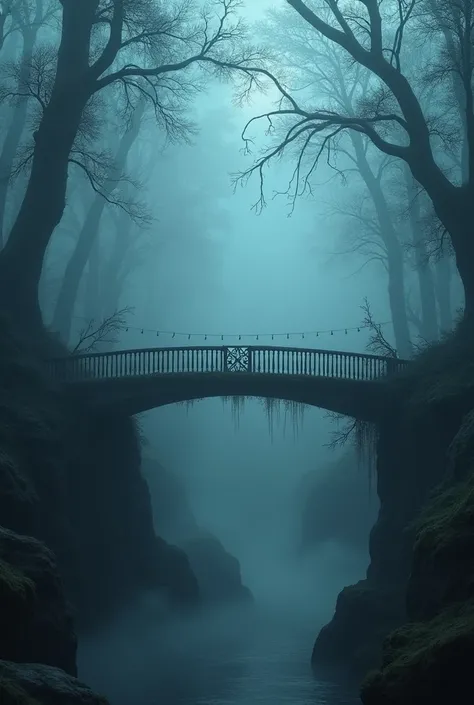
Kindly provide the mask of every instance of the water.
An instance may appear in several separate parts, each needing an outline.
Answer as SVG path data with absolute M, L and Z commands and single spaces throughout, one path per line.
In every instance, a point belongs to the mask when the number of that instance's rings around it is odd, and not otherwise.
M 310 611 L 307 600 L 282 603 L 273 593 L 274 600 L 269 593 L 266 600 L 258 599 L 255 605 L 214 608 L 188 618 L 164 618 L 162 608 L 155 596 L 146 597 L 108 631 L 93 639 L 81 639 L 79 652 L 79 676 L 96 690 L 107 695 L 113 705 L 291 705 L 360 705 L 360 701 L 335 683 L 314 680 L 309 661 L 315 635 L 329 615 Z

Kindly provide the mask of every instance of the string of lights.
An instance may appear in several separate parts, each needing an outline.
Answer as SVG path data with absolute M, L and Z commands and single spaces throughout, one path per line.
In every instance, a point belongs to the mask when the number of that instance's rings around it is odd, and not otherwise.
M 221 333 L 189 332 L 155 329 L 140 326 L 126 325 L 123 330 L 126 332 L 136 331 L 142 334 L 152 334 L 156 337 L 184 338 L 188 340 L 211 340 L 232 341 L 248 339 L 252 339 L 257 341 L 261 339 L 293 339 L 297 338 L 302 339 L 327 335 L 344 334 L 351 332 L 355 332 L 359 333 L 368 326 L 362 324 L 358 326 L 350 326 L 342 328 L 336 328 L 297 332 L 234 333 Z M 390 324 L 392 321 L 383 321 L 374 325 L 382 327 Z

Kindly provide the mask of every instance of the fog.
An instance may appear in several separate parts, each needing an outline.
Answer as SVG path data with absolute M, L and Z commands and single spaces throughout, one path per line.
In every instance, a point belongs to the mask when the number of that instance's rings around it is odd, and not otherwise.
M 384 15 L 384 41 L 400 35 L 407 76 L 423 104 L 414 118 L 437 126 L 432 148 L 425 139 L 427 174 L 424 181 L 406 142 L 419 134 L 396 95 L 385 96 L 384 77 L 346 55 L 342 44 L 305 22 L 291 2 L 264 0 L 167 3 L 151 0 L 125 4 L 126 21 L 116 17 L 122 2 L 99 2 L 82 34 L 83 71 L 72 77 L 61 63 L 77 37 L 71 29 L 83 17 L 73 3 L 62 3 L 64 53 L 59 52 L 59 4 L 37 1 L 37 19 L 26 19 L 3 37 L 5 86 L 0 116 L 8 131 L 0 162 L 0 220 L 4 249 L 0 258 L 0 286 L 18 318 L 48 328 L 48 349 L 62 350 L 79 382 L 91 382 L 88 364 L 90 354 L 174 347 L 254 345 L 377 354 L 381 369 L 394 371 L 385 358 L 407 360 L 451 330 L 464 299 L 453 250 L 444 243 L 455 186 L 463 177 L 464 117 L 452 103 L 447 120 L 436 112 L 453 92 L 442 83 L 453 71 L 443 70 L 428 99 L 419 81 L 423 66 L 443 54 L 443 33 L 421 48 L 418 24 L 396 29 L 393 17 Z M 148 484 L 156 535 L 187 554 L 202 598 L 198 606 L 177 609 L 165 591 L 144 592 L 105 626 L 79 632 L 79 677 L 118 705 L 318 705 L 354 702 L 355 694 L 335 674 L 311 672 L 311 651 L 320 629 L 332 619 L 339 590 L 364 578 L 369 562 L 369 532 L 379 509 L 370 459 L 354 452 L 354 434 L 338 445 L 348 419 L 302 403 L 247 397 L 209 398 L 151 409 L 135 418 L 142 454 L 141 474 Z M 229 590 L 226 599 L 210 599 L 195 553 L 196 545 L 207 546 L 220 570 L 211 576 L 210 587 Z M 349 19 L 365 53 L 371 17 Z M 176 369 L 148 369 L 150 389 L 155 377 Z M 354 37 L 337 15 L 344 3 L 338 4 L 332 21 Z M 8 18 L 0 2 L 1 32 Z M 171 518 L 163 524 L 167 501 Z M 144 377 L 135 369 L 123 376 Z
M 169 406 L 143 414 L 139 423 L 146 440 L 146 450 L 181 479 L 198 524 L 213 533 L 240 562 L 243 583 L 251 589 L 256 605 L 208 608 L 197 616 L 174 618 L 164 624 L 154 596 L 149 596 L 98 637 L 81 639 L 79 653 L 80 676 L 118 705 L 225 703 L 346 702 L 336 683 L 313 679 L 309 663 L 313 642 L 320 628 L 331 618 L 339 590 L 363 577 L 368 563 L 368 548 L 358 550 L 330 541 L 310 552 L 301 553 L 302 479 L 321 470 L 339 453 L 328 448 L 336 423 L 325 411 L 306 406 L 295 412 L 283 405 L 270 418 L 261 400 L 247 399 L 238 407 L 217 398 L 186 405 Z M 319 199 L 301 200 L 293 211 L 286 197 L 275 198 L 259 216 L 252 208 L 259 195 L 256 181 L 234 191 L 230 175 L 242 168 L 240 131 L 256 106 L 232 107 L 228 90 L 217 86 L 198 105 L 200 131 L 191 145 L 169 146 L 160 156 L 146 189 L 156 199 L 157 223 L 149 237 L 146 261 L 130 277 L 122 301 L 134 311 L 118 344 L 121 349 L 173 345 L 222 344 L 251 343 L 271 344 L 358 351 L 365 351 L 369 334 L 361 329 L 363 297 L 370 298 L 378 321 L 389 320 L 381 268 L 369 264 L 360 275 L 353 260 L 334 257 L 339 235 L 323 207 L 334 187 L 321 169 Z M 292 173 L 284 162 L 268 174 L 268 191 L 282 190 Z M 360 480 L 369 492 L 365 471 L 361 467 Z

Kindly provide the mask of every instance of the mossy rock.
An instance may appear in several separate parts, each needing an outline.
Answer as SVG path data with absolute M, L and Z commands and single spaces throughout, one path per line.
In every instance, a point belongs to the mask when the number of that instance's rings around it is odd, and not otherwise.
M 29 578 L 25 576 L 21 570 L 0 558 L 0 601 L 1 613 L 5 614 L 9 624 L 14 619 L 20 622 L 31 617 L 33 610 L 35 594 L 35 586 L 33 581 Z M 0 625 L 4 621 L 0 615 Z
M 41 705 L 38 700 L 33 698 L 17 683 L 12 680 L 6 678 L 0 677 L 0 701 L 1 705 Z
M 383 664 L 381 670 L 371 672 L 364 681 L 361 688 L 361 698 L 364 705 L 377 705 L 381 703 L 393 705 L 445 705 L 456 700 L 456 693 L 463 693 L 463 702 L 471 702 L 474 698 L 474 682 L 472 678 L 472 664 L 474 657 L 474 601 L 452 606 L 430 621 L 410 624 L 395 631 L 385 640 Z
M 417 532 L 414 547 L 415 551 L 430 551 L 435 555 L 445 550 L 453 544 L 462 545 L 467 541 L 474 543 L 474 472 L 464 480 L 452 486 L 441 488 L 431 500 L 422 513 L 415 526 Z

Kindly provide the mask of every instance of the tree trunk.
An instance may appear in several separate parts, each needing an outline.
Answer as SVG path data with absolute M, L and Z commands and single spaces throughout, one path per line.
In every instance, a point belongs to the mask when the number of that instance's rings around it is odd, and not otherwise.
M 0 157 L 0 247 L 3 247 L 5 240 L 5 216 L 6 204 L 14 162 L 25 127 L 28 110 L 28 98 L 18 96 L 4 140 Z M 18 92 L 20 93 L 20 87 L 27 85 L 31 74 L 31 59 L 39 27 L 35 24 L 23 28 L 23 48 L 18 85 Z
M 388 283 L 389 301 L 394 332 L 396 349 L 400 356 L 406 359 L 412 357 L 412 350 L 406 306 L 404 262 L 403 251 L 396 231 L 393 225 L 389 208 L 379 181 L 374 175 L 368 162 L 360 135 L 356 133 L 350 133 L 356 156 L 358 168 L 372 198 L 380 228 L 380 234 L 386 247 L 388 258 Z
M 114 246 L 107 265 L 104 269 L 104 284 L 103 288 L 104 296 L 104 316 L 112 315 L 119 308 L 123 285 L 126 274 L 124 272 L 126 256 L 129 249 L 132 227 L 131 219 L 122 214 L 117 224 Z
M 53 330 L 58 331 L 66 343 L 69 341 L 72 319 L 80 281 L 91 252 L 92 247 L 99 234 L 100 222 L 107 202 L 102 195 L 96 194 L 92 205 L 87 214 L 74 250 L 68 262 L 59 293 L 52 324 Z M 145 106 L 143 101 L 135 112 L 134 119 L 130 128 L 121 138 L 115 159 L 115 163 L 108 176 L 107 182 L 104 186 L 104 191 L 110 193 L 117 187 L 117 178 L 124 169 L 129 152 L 138 135 Z
M 415 264 L 418 281 L 421 310 L 421 324 L 420 333 L 423 339 L 430 342 L 438 339 L 439 335 L 436 305 L 436 298 L 434 277 L 429 258 L 426 242 L 420 229 L 420 208 L 413 177 L 407 165 L 404 165 L 404 169 L 409 208 L 410 228 L 415 254 Z
M 79 3 L 71 0 L 63 0 L 62 32 L 55 80 L 50 99 L 44 111 L 39 128 L 35 135 L 35 145 L 29 182 L 18 214 L 5 247 L 0 254 L 0 301 L 6 315 L 23 326 L 41 330 L 43 326 L 38 296 L 39 284 L 45 253 L 51 237 L 63 214 L 67 184 L 69 156 L 79 127 L 84 109 L 91 94 L 92 88 L 88 81 L 90 41 L 98 0 L 83 0 Z
M 457 269 L 463 285 L 465 298 L 464 315 L 466 326 L 474 327 L 474 196 L 469 186 L 459 187 L 450 186 L 442 191 L 436 190 L 429 194 L 432 200 L 435 211 L 439 219 L 449 233 L 455 254 L 455 260 Z
M 98 320 L 103 316 L 102 305 L 102 299 L 100 281 L 100 259 L 101 255 L 100 248 L 100 238 L 96 237 L 92 245 L 88 262 L 88 269 L 86 277 L 84 306 L 85 316 L 88 321 L 93 320 Z
M 444 256 L 437 260 L 435 267 L 436 277 L 436 292 L 439 312 L 441 333 L 447 333 L 453 329 L 453 316 L 451 296 L 452 263 L 450 257 Z
M 407 317 L 405 289 L 405 274 L 404 253 L 401 245 L 398 241 L 391 244 L 388 250 L 388 259 L 387 263 L 388 273 L 388 292 L 390 309 L 397 352 L 404 359 L 409 359 L 413 353 L 410 337 Z

